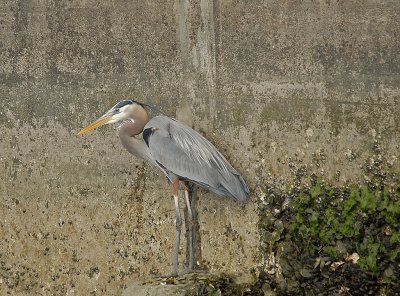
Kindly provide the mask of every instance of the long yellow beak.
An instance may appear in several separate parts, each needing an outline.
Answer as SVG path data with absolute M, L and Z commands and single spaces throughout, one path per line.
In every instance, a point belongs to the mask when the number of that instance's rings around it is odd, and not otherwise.
M 101 117 L 94 122 L 90 124 L 79 131 L 78 135 L 80 135 L 84 134 L 96 128 L 105 124 L 111 120 L 111 116 L 105 115 Z

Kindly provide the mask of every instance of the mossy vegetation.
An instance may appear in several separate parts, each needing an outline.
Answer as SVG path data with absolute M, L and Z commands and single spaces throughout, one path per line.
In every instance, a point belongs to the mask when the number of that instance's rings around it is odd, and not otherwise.
M 400 187 L 390 187 L 384 184 L 382 188 L 372 188 L 367 185 L 354 185 L 342 187 L 334 187 L 317 179 L 309 190 L 305 190 L 293 199 L 293 219 L 289 227 L 293 241 L 300 247 L 314 255 L 325 253 L 335 260 L 344 259 L 344 255 L 356 252 L 361 258 L 356 262 L 363 268 L 371 271 L 376 274 L 383 272 L 385 267 L 380 266 L 380 262 L 400 260 L 400 231 L 399 227 L 400 215 Z
M 319 158 L 308 164 L 294 158 L 288 159 L 287 163 L 292 173 L 293 178 L 291 182 L 264 172 L 260 170 L 260 192 L 258 205 L 260 245 L 263 265 L 259 277 L 259 285 L 268 288 L 280 295 L 308 293 L 322 295 L 349 293 L 356 295 L 372 294 L 389 295 L 400 289 L 398 279 L 400 275 L 400 175 L 397 158 L 385 154 L 378 141 L 374 141 L 370 156 L 362 161 L 360 174 L 353 176 L 352 181 L 340 182 L 340 177 L 330 181 L 323 175 L 317 176 L 314 169 L 320 165 Z

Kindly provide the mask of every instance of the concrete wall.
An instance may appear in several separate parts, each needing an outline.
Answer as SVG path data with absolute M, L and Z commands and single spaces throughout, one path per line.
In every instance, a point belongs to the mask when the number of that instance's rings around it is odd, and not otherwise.
M 151 273 L 166 273 L 170 271 L 174 237 L 174 210 L 168 187 L 163 176 L 126 152 L 120 144 L 113 127 L 105 127 L 84 137 L 76 136 L 80 128 L 100 115 L 120 99 L 129 97 L 158 106 L 164 113 L 188 123 L 208 137 L 243 175 L 252 189 L 252 201 L 245 207 L 200 190 L 199 209 L 203 262 L 211 271 L 233 273 L 246 282 L 263 263 L 259 251 L 256 203 L 262 194 L 259 183 L 269 174 L 284 181 L 292 179 L 293 162 L 308 165 L 309 170 L 339 182 L 360 178 L 360 162 L 369 156 L 373 138 L 380 137 L 389 156 L 399 157 L 400 71 L 400 5 L 398 1 L 286 1 L 179 0 L 173 1 L 80 1 L 2 0 L 0 13 L 0 292 L 10 291 L 13 295 L 30 293 L 83 295 L 96 290 L 99 295 L 116 295 L 131 281 L 147 278 Z

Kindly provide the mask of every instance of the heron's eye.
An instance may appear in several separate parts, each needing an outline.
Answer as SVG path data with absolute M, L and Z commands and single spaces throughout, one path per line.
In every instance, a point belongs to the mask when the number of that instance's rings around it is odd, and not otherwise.
M 120 109 L 118 108 L 114 110 L 117 114 L 118 113 L 120 112 Z

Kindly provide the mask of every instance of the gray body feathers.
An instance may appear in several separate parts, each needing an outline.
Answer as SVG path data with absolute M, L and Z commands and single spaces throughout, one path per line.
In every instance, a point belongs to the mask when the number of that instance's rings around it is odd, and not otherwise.
M 165 173 L 170 179 L 175 176 L 182 180 L 187 180 L 206 188 L 215 193 L 221 196 L 230 196 L 242 202 L 246 202 L 249 197 L 249 191 L 247 186 L 240 174 L 234 169 L 217 149 L 210 142 L 197 132 L 183 124 L 171 118 L 164 116 L 156 116 L 147 123 L 143 130 L 143 139 L 148 147 L 152 158 L 155 162 Z

